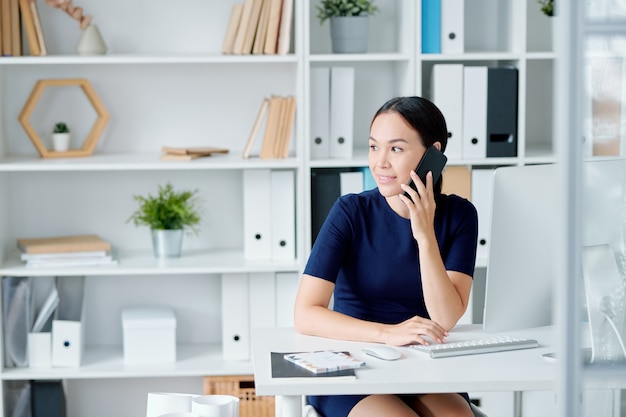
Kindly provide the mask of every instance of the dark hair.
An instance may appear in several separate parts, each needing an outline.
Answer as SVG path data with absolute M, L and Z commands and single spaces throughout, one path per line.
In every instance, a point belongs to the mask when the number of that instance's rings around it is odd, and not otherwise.
M 423 145 L 427 148 L 431 146 L 436 142 L 441 142 L 441 151 L 444 152 L 446 148 L 448 137 L 448 132 L 445 119 L 439 108 L 432 102 L 424 98 L 416 96 L 409 96 L 405 97 L 396 97 L 389 100 L 381 106 L 372 119 L 372 123 L 381 113 L 397 113 L 419 134 Z M 442 178 L 434 186 L 435 193 L 440 193 L 441 190 Z

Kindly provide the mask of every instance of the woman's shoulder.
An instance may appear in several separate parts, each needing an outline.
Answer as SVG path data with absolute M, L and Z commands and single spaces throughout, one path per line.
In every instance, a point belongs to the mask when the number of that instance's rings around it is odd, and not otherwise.
M 377 204 L 384 200 L 376 188 L 364 191 L 360 193 L 352 193 L 346 194 L 338 198 L 338 203 L 350 207 L 363 207 L 368 205 Z
M 477 210 L 471 201 L 466 198 L 460 196 L 455 194 L 441 194 L 439 197 L 438 205 L 443 205 L 449 210 L 460 211 L 472 213 L 476 214 Z

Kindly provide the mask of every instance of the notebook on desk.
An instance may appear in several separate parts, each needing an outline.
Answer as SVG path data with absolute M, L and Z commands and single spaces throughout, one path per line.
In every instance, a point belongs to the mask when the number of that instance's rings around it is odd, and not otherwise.
M 271 372 L 272 378 L 310 379 L 331 379 L 335 380 L 340 379 L 345 379 L 352 380 L 356 379 L 356 374 L 355 369 L 345 369 L 337 371 L 333 371 L 322 373 L 313 373 L 289 361 L 284 358 L 285 354 L 293 352 L 271 352 Z

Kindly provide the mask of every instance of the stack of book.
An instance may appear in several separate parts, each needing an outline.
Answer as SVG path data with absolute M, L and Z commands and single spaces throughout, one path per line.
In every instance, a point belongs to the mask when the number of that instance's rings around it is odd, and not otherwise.
M 22 239 L 17 239 L 17 245 L 21 252 L 21 260 L 25 262 L 27 268 L 38 268 L 84 266 L 117 265 L 117 260 L 111 255 L 111 244 L 107 241 L 102 239 L 96 235 L 74 235 L 61 237 Z
M 295 116 L 296 102 L 293 96 L 282 97 L 282 96 L 273 95 L 269 98 L 264 98 L 246 144 L 242 155 L 245 159 L 249 158 L 253 144 L 264 122 L 265 122 L 265 129 L 260 154 L 260 159 L 285 158 L 288 156 L 289 147 Z
M 293 0 L 246 0 L 242 3 L 233 4 L 222 48 L 222 54 L 276 54 L 283 55 L 289 52 L 290 46 L 293 6 Z
M 169 160 L 186 161 L 209 156 L 216 153 L 221 154 L 225 154 L 230 151 L 227 149 L 208 146 L 206 147 L 175 147 L 163 146 L 161 150 L 162 151 L 161 160 Z

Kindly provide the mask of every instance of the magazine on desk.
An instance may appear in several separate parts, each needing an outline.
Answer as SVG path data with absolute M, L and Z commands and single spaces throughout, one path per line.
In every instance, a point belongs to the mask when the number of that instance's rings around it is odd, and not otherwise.
M 365 366 L 365 362 L 350 356 L 348 352 L 328 351 L 317 351 L 313 352 L 271 352 L 272 378 L 311 379 L 311 378 L 346 379 L 352 380 L 356 379 L 355 369 Z

